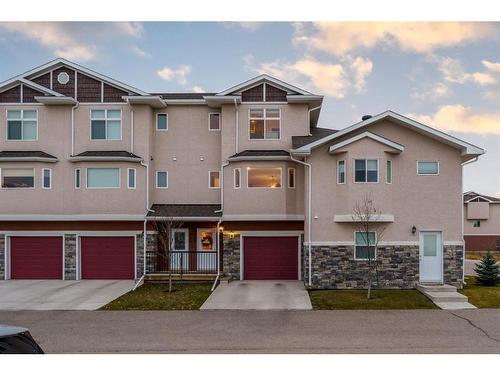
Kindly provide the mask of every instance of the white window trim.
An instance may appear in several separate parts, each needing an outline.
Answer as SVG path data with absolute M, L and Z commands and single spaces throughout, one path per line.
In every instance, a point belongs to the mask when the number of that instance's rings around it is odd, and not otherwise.
M 235 168 L 233 171 L 233 188 L 236 189 L 240 189 L 241 187 L 241 168 Z M 240 172 L 239 173 L 239 186 L 236 186 L 236 171 Z
M 287 188 L 290 189 L 295 189 L 296 187 L 296 168 L 290 167 L 287 170 Z M 294 186 L 292 187 L 290 183 L 290 172 L 293 171 L 293 178 Z
M 127 188 L 130 189 L 135 190 L 136 188 L 136 182 L 137 178 L 136 173 L 137 173 L 136 168 L 127 168 Z M 130 172 L 131 170 L 134 171 L 133 182 L 134 182 L 134 186 L 132 187 L 130 187 Z
M 36 169 L 34 168 L 29 168 L 15 167 L 13 168 L 0 168 L 0 189 L 11 190 L 32 190 L 36 188 Z M 5 169 L 32 169 L 33 171 L 33 187 L 17 188 L 13 188 L 3 187 L 2 184 L 2 170 Z
M 265 108 L 256 107 L 252 108 L 248 108 L 248 140 L 251 141 L 280 141 L 282 132 L 281 131 L 281 108 Z M 273 120 L 279 120 L 279 138 L 266 138 L 266 111 L 269 110 L 278 110 L 279 112 L 279 117 L 271 117 L 268 119 Z M 252 120 L 253 119 L 260 120 L 264 120 L 264 138 L 261 139 L 251 138 L 250 127 L 250 120 Z M 264 117 L 262 118 L 252 118 L 250 115 L 251 110 L 257 110 L 255 109 L 264 111 Z M 265 103 L 268 104 L 270 103 Z
M 74 185 L 75 189 L 81 189 L 82 183 L 82 173 L 81 168 L 75 168 L 74 173 Z M 78 185 L 80 186 L 77 186 L 77 181 L 79 182 Z M 78 177 L 78 172 L 76 171 L 79 171 L 79 175 Z
M 208 113 L 208 130 L 211 131 L 221 131 L 221 120 L 222 114 L 219 112 L 212 112 Z M 211 115 L 218 115 L 219 118 L 218 127 L 217 129 L 211 129 L 210 126 L 210 119 Z
M 6 118 L 5 140 L 9 142 L 31 142 L 38 141 L 38 109 L 6 109 L 6 110 L 5 114 Z M 35 139 L 9 139 L 8 136 L 8 112 L 11 111 L 20 111 L 21 113 L 21 125 L 22 129 L 21 132 L 21 136 L 23 136 L 24 130 L 24 111 L 35 111 L 36 115 L 36 135 Z M 32 119 L 30 120 L 27 119 L 27 121 L 33 121 Z
M 346 160 L 337 160 L 337 168 L 336 172 L 337 178 L 337 184 L 346 184 L 347 176 Z M 340 171 L 339 166 L 341 162 L 343 162 L 344 168 L 344 181 L 342 182 L 340 182 Z
M 109 167 L 89 167 L 85 168 L 85 179 L 86 189 L 91 190 L 106 190 L 117 189 L 121 189 L 121 168 Z M 118 187 L 89 187 L 88 184 L 88 169 L 118 169 L 119 173 L 119 177 L 118 182 L 119 182 Z
M 218 170 L 209 170 L 208 173 L 208 188 L 211 189 L 220 189 L 221 180 L 220 171 Z M 212 187 L 211 184 L 210 174 L 212 173 L 218 173 L 219 175 L 219 187 Z
M 354 260 L 357 261 L 368 261 L 368 258 L 357 258 L 356 255 L 356 246 L 357 248 L 356 241 L 356 233 L 362 233 L 365 231 L 354 231 Z M 374 250 L 374 258 L 371 260 L 377 260 L 377 247 L 378 246 L 374 245 L 375 249 Z M 376 234 L 374 239 L 376 245 L 377 243 L 377 232 L 375 231 L 370 231 L 368 232 Z M 369 240 L 368 242 L 368 247 L 369 245 Z
M 169 175 L 168 171 L 156 171 L 155 174 L 155 184 L 157 189 L 168 189 L 169 183 Z M 158 174 L 163 172 L 166 173 L 166 186 L 158 186 Z
M 89 135 L 90 141 L 94 141 L 101 142 L 103 141 L 108 142 L 113 142 L 122 141 L 123 135 L 123 113 L 122 109 L 116 109 L 112 108 L 100 109 L 90 108 L 90 112 L 89 115 L 90 119 L 89 130 Z M 107 124 L 108 120 L 112 121 L 118 120 L 113 118 L 112 119 L 108 119 L 108 111 L 120 111 L 120 139 L 107 139 L 108 126 Z M 92 139 L 92 120 L 105 120 L 105 139 Z M 105 115 L 104 119 L 92 118 L 92 111 L 94 110 L 105 111 Z
M 364 158 L 362 159 L 353 159 L 353 183 L 358 184 L 378 184 L 380 181 L 380 172 L 379 159 L 373 158 Z M 356 173 L 355 166 L 356 160 L 365 160 L 365 177 L 367 181 L 369 179 L 367 178 L 368 172 L 368 161 L 375 160 L 377 161 L 377 181 L 370 182 L 366 181 L 361 181 L 357 182 L 356 179 Z
M 387 184 L 391 185 L 393 182 L 394 174 L 393 169 L 393 165 L 392 160 L 386 160 L 386 184 Z M 390 165 L 391 176 L 391 180 L 389 183 L 387 170 L 388 165 Z
M 273 188 L 269 187 L 250 187 L 249 184 L 249 171 L 253 168 L 249 168 L 251 167 L 247 168 L 247 188 L 250 189 L 256 189 L 271 190 L 275 190 L 282 189 L 283 187 L 283 168 L 281 167 L 255 167 L 252 169 L 267 169 L 265 168 L 274 169 L 279 169 L 280 171 L 280 187 Z
M 155 120 L 156 124 L 155 129 L 156 127 L 156 131 L 168 131 L 169 127 L 169 122 L 168 113 L 164 112 L 158 112 L 160 113 L 156 113 Z M 158 116 L 161 115 L 165 115 L 166 117 L 166 129 L 159 129 L 158 126 Z
M 48 190 L 52 189 L 52 169 L 50 168 L 43 168 L 42 171 L 42 185 L 41 183 L 42 189 Z M 49 171 L 49 187 L 45 187 L 44 184 L 45 171 Z
M 424 176 L 436 176 L 440 174 L 440 162 L 437 160 L 417 160 L 416 165 L 417 171 L 417 175 Z M 419 173 L 419 169 L 418 166 L 420 162 L 430 162 L 437 163 L 437 173 L 431 173 L 433 174 L 427 173 Z

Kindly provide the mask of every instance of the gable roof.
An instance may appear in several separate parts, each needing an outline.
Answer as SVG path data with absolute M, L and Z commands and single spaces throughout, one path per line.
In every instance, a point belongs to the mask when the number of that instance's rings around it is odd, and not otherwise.
M 463 194 L 464 203 L 467 203 L 477 198 L 481 198 L 489 202 L 490 203 L 500 203 L 500 198 L 491 196 L 485 195 L 480 194 L 473 191 L 470 191 Z
M 460 149 L 462 152 L 462 156 L 477 156 L 484 154 L 484 150 L 469 143 L 443 132 L 423 124 L 392 111 L 388 110 L 363 121 L 359 122 L 332 134 L 308 144 L 295 149 L 291 151 L 291 153 L 309 155 L 312 149 L 361 128 L 366 127 L 382 120 L 389 119 L 401 125 L 409 127 L 418 132 L 440 141 L 453 147 Z
M 224 96 L 240 92 L 255 86 L 261 83 L 266 82 L 270 83 L 275 86 L 284 90 L 289 94 L 314 95 L 309 92 L 292 85 L 273 77 L 266 74 L 262 74 L 237 85 L 231 87 L 216 94 L 218 96 Z
M 62 58 L 58 58 L 53 60 L 5 81 L 0 83 L 0 89 L 22 79 L 29 81 L 29 79 L 37 77 L 60 67 L 65 66 L 81 72 L 89 76 L 105 82 L 120 89 L 140 95 L 150 95 L 143 91 L 119 81 L 80 65 Z M 62 96 L 61 94 L 57 95 L 53 91 L 52 95 L 58 96 Z M 33 81 L 31 84 L 35 84 Z M 39 85 L 37 86 L 44 87 Z
M 228 160 L 232 161 L 243 160 L 290 160 L 290 152 L 283 150 L 245 150 L 229 157 Z
M 387 138 L 381 136 L 368 131 L 358 134 L 343 141 L 333 145 L 329 148 L 329 152 L 332 153 L 350 144 L 365 138 L 368 138 L 385 145 L 392 148 L 397 152 L 401 152 L 404 150 L 404 146 Z

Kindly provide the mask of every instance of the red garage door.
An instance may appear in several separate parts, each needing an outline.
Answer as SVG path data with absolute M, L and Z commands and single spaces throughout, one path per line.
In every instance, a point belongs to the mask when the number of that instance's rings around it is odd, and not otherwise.
M 134 279 L 134 237 L 81 237 L 81 279 Z
M 244 269 L 244 280 L 298 280 L 298 237 L 244 237 L 243 243 L 244 261 L 243 265 Z
M 10 275 L 11 279 L 62 279 L 62 237 L 10 237 Z

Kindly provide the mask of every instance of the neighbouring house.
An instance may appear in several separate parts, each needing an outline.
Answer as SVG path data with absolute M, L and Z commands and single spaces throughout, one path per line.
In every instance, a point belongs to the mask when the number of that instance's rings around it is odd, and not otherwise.
M 376 223 L 387 228 L 376 250 L 380 286 L 390 288 L 413 288 L 418 282 L 463 283 L 462 164 L 484 153 L 482 149 L 391 111 L 365 117 L 359 122 L 338 131 L 317 127 L 323 98 L 265 74 L 216 93 L 148 93 L 64 59 L 58 59 L 0 83 L 0 279 L 134 279 L 172 273 L 214 277 L 220 275 L 236 279 L 302 279 L 309 288 L 364 288 L 368 251 L 373 251 L 374 239 L 362 241 L 352 209 L 366 193 L 371 193 L 382 212 Z M 172 223 L 173 246 L 170 252 L 158 245 L 159 223 Z
M 464 231 L 465 251 L 469 252 L 480 251 L 500 251 L 500 198 L 480 194 L 470 191 L 463 194 L 464 214 Z

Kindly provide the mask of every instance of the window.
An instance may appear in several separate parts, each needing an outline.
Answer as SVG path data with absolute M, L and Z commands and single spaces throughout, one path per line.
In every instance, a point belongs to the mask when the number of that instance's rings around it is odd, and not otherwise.
M 417 174 L 420 175 L 438 175 L 439 173 L 439 162 L 435 161 L 417 161 Z
M 234 187 L 235 189 L 239 189 L 241 186 L 241 169 L 239 168 L 235 168 L 234 171 Z
M 220 130 L 220 113 L 209 113 L 209 130 L 212 131 L 216 131 Z
M 356 159 L 355 162 L 355 182 L 360 183 L 378 183 L 378 160 L 374 159 Z
M 89 189 L 100 188 L 104 189 L 109 188 L 120 188 L 120 168 L 87 168 L 87 188 Z
M 249 109 L 249 139 L 280 139 L 280 109 Z
M 217 189 L 220 188 L 220 176 L 219 171 L 209 171 L 209 188 L 213 189 Z
M 164 131 L 168 130 L 168 114 L 166 113 L 158 113 L 156 116 L 156 130 L 160 131 Z
M 473 223 L 473 227 L 480 227 L 481 223 L 481 221 L 479 220 L 475 220 Z
M 387 160 L 386 165 L 386 183 L 388 184 L 392 184 L 392 162 L 391 160 Z
M 247 168 L 247 180 L 248 188 L 269 188 L 267 189 L 281 188 L 282 184 L 282 172 L 281 168 Z
M 345 166 L 345 161 L 343 160 L 339 160 L 337 163 L 337 183 L 340 184 L 345 184 L 346 179 Z
M 34 188 L 34 175 L 35 173 L 33 168 L 5 168 L 1 170 L 1 188 Z
M 81 187 L 81 170 L 82 169 L 78 168 L 76 169 L 75 170 L 75 189 L 80 189 Z
M 166 171 L 157 171 L 156 174 L 156 187 L 159 188 L 168 188 L 168 172 Z
M 288 188 L 294 189 L 295 187 L 295 168 L 288 168 Z
M 37 110 L 7 110 L 7 140 L 37 140 Z
M 44 168 L 43 170 L 42 168 L 42 188 L 45 189 L 51 189 L 52 171 L 52 170 L 48 168 Z
M 128 189 L 135 189 L 136 187 L 136 169 L 134 168 L 128 168 L 127 171 L 127 185 Z
M 368 260 L 370 255 L 370 259 L 376 259 L 376 253 L 375 249 L 376 239 L 376 232 L 355 232 L 355 260 Z
M 121 110 L 91 110 L 91 140 L 121 140 Z

